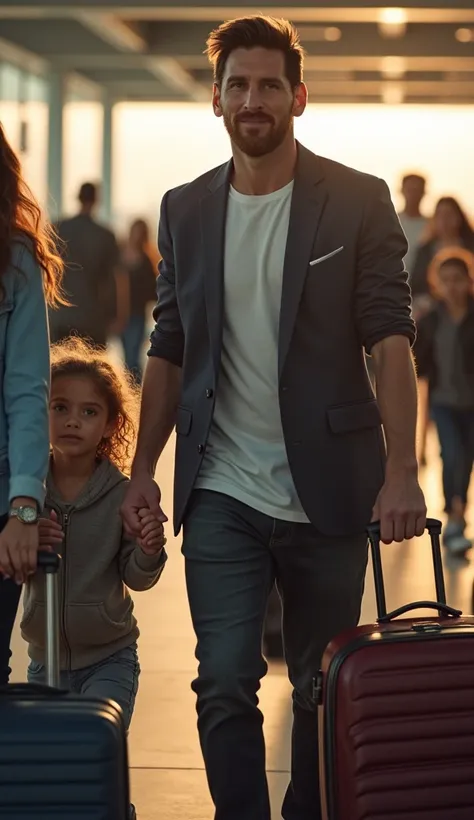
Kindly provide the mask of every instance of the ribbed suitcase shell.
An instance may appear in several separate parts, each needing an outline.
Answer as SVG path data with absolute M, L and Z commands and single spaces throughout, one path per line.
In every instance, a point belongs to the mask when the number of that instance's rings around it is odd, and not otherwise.
M 474 820 L 474 617 L 434 618 L 404 619 L 381 625 L 367 625 L 340 636 L 327 647 L 322 663 L 322 705 L 320 709 L 321 759 L 321 783 L 325 820 Z
M 11 685 L 0 692 L 0 820 L 127 820 L 129 807 L 128 770 L 126 734 L 121 712 L 114 702 L 50 690 L 48 694 L 35 694 L 35 686 Z

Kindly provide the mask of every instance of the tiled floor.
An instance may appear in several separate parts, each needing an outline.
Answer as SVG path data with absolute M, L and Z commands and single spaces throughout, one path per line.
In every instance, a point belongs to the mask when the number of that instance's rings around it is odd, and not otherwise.
M 188 687 L 195 670 L 193 634 L 187 607 L 179 542 L 168 533 L 170 560 L 159 586 L 150 592 L 136 595 L 136 609 L 142 632 L 140 641 L 141 681 L 130 738 L 132 789 L 139 820 L 212 820 L 212 807 L 208 795 L 195 726 L 194 697 Z M 262 688 L 261 703 L 265 717 L 265 730 L 268 747 L 268 765 L 274 820 L 280 817 L 280 805 L 288 779 L 290 716 L 290 691 L 283 666 L 277 664 L 272 666 Z M 412 599 L 433 598 L 430 556 L 427 539 L 418 542 L 386 547 L 384 551 L 388 605 L 394 607 Z M 446 578 L 449 602 L 469 611 L 474 564 L 446 564 Z M 424 471 L 423 480 L 431 516 L 440 515 L 441 505 L 438 464 L 435 439 L 430 439 L 430 468 Z M 170 512 L 173 462 L 173 448 L 170 444 L 163 458 L 157 475 L 162 487 L 164 508 Z M 24 680 L 26 653 L 17 631 L 14 640 L 14 680 Z M 372 579 L 369 572 L 363 610 L 362 621 L 373 620 L 375 612 Z

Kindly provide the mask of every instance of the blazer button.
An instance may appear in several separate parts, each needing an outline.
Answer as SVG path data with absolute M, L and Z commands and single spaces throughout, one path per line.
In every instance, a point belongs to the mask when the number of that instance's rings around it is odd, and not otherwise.
M 203 444 L 199 444 L 197 448 L 199 454 L 202 454 L 204 450 L 204 446 Z
M 214 393 L 215 392 L 211 389 L 209 387 L 206 391 L 206 397 L 208 398 L 212 398 Z

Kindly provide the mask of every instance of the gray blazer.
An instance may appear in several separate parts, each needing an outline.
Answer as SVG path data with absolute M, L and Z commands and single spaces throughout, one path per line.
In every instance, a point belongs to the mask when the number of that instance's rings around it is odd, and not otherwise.
M 403 261 L 408 248 L 385 182 L 315 155 L 299 145 L 283 276 L 278 352 L 280 409 L 289 463 L 298 496 L 310 520 L 321 532 L 330 535 L 348 535 L 362 532 L 370 519 L 372 508 L 384 476 L 385 450 L 379 410 L 367 374 L 364 352 L 386 336 L 403 335 L 414 341 L 410 293 Z M 157 285 L 158 299 L 149 355 L 163 358 L 183 368 L 181 399 L 176 422 L 177 439 L 174 504 L 174 531 L 179 532 L 205 450 L 213 415 L 221 352 L 223 312 L 223 269 L 226 210 L 232 165 L 231 161 L 189 183 L 169 191 L 162 200 L 158 243 L 162 257 Z

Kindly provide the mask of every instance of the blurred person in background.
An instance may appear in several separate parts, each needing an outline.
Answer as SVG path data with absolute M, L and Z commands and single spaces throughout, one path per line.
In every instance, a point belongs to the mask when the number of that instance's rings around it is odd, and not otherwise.
M 464 212 L 457 200 L 452 197 L 442 197 L 437 203 L 432 221 L 427 226 L 425 237 L 417 252 L 410 282 L 413 296 L 413 316 L 417 323 L 433 306 L 433 298 L 428 282 L 428 271 L 435 254 L 444 248 L 455 247 L 464 248 L 470 251 L 474 251 L 474 233 Z M 428 386 L 418 373 L 419 379 L 419 432 L 418 437 L 420 454 L 419 459 L 422 465 L 426 464 L 426 452 L 427 438 L 430 421 L 428 405 Z
M 428 282 L 436 303 L 432 310 L 419 320 L 415 354 L 419 375 L 428 380 L 431 413 L 436 425 L 441 448 L 445 509 L 448 519 L 444 532 L 444 543 L 452 554 L 464 554 L 473 544 L 465 535 L 465 515 L 474 454 L 474 300 L 473 295 L 474 255 L 455 247 L 445 249 L 436 255 L 429 269 Z
M 458 201 L 453 197 L 442 197 L 437 203 L 432 222 L 428 229 L 428 237 L 419 248 L 415 260 L 411 278 L 411 286 L 414 299 L 414 313 L 415 321 L 433 305 L 428 280 L 428 270 L 433 259 L 438 252 L 447 247 L 460 247 L 474 253 L 474 232 L 464 211 Z
M 68 337 L 73 333 L 90 339 L 95 345 L 105 347 L 109 336 L 122 331 L 128 321 L 128 279 L 120 266 L 120 252 L 114 233 L 96 221 L 94 215 L 98 202 L 98 187 L 89 181 L 81 186 L 79 193 L 80 211 L 76 216 L 59 221 L 57 229 L 60 240 L 60 251 L 65 264 L 64 290 L 70 305 L 50 314 L 51 340 L 56 342 Z
M 405 266 L 410 276 L 412 272 L 415 259 L 420 241 L 423 236 L 426 229 L 428 220 L 420 211 L 420 207 L 426 191 L 426 181 L 424 177 L 414 172 L 403 177 L 401 191 L 405 204 L 403 211 L 398 214 L 400 221 L 408 243 L 408 252 L 405 258 Z
M 39 539 L 38 520 L 44 503 L 49 454 L 48 408 L 50 371 L 49 340 L 46 302 L 51 306 L 62 302 L 60 287 L 63 265 L 56 253 L 52 234 L 41 222 L 40 209 L 23 179 L 19 160 L 10 146 L 0 124 L 0 368 L 1 372 L 0 393 L 0 685 L 8 684 L 11 636 L 19 602 L 22 582 L 35 571 Z
M 141 354 L 145 336 L 147 305 L 156 301 L 156 274 L 155 269 L 148 253 L 149 239 L 149 231 L 147 223 L 142 219 L 137 219 L 131 225 L 128 239 L 122 251 L 121 261 L 123 269 L 127 273 L 129 282 L 128 286 L 130 303 L 129 320 L 121 335 L 126 365 L 137 381 L 141 383 L 142 375 Z

